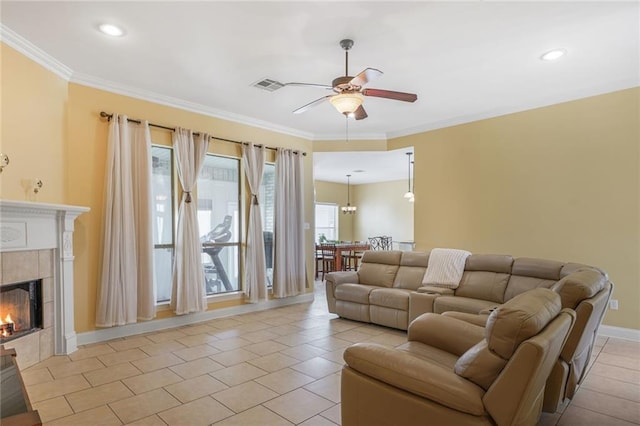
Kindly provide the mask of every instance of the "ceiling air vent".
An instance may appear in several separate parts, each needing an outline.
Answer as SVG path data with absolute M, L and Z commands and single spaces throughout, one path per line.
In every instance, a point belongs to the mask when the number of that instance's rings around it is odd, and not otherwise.
M 265 78 L 254 83 L 251 85 L 253 86 L 260 89 L 272 92 L 281 88 L 285 85 L 277 81 Z

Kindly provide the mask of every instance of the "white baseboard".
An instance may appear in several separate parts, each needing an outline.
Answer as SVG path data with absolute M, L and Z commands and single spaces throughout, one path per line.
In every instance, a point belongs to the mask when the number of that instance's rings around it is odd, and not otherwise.
M 605 325 L 601 325 L 598 331 L 598 335 L 602 336 L 618 338 L 640 342 L 640 330 L 636 329 L 625 328 Z
M 260 311 L 299 303 L 312 302 L 314 299 L 314 293 L 307 293 L 302 295 L 286 298 L 270 300 L 253 304 L 247 304 L 197 313 L 143 322 L 117 327 L 101 329 L 77 334 L 77 344 L 82 345 L 94 343 L 145 333 L 197 323 L 223 317 Z

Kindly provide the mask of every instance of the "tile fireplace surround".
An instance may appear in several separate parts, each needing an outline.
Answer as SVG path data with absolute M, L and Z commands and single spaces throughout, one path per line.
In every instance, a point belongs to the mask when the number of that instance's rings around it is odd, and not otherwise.
M 90 210 L 86 207 L 5 200 L 0 200 L 0 285 L 8 285 L 42 278 L 43 308 L 44 324 L 41 330 L 4 343 L 5 348 L 15 348 L 18 355 L 18 361 L 21 369 L 37 363 L 55 354 L 60 355 L 70 354 L 77 349 L 76 335 L 74 325 L 73 292 L 73 241 L 74 221 L 81 214 Z

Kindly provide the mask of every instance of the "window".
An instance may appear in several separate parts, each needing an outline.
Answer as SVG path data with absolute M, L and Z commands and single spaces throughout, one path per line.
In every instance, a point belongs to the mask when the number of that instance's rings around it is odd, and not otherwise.
M 240 196 L 240 161 L 236 159 L 213 155 L 207 155 L 197 183 L 198 209 L 198 224 L 203 247 L 202 260 L 205 273 L 205 282 L 207 295 L 238 291 L 239 287 L 240 225 L 239 202 Z
M 316 203 L 315 208 L 315 240 L 317 243 L 321 242 L 321 239 L 325 240 L 333 241 L 338 239 L 338 207 L 336 204 Z
M 265 164 L 263 174 L 259 195 L 259 202 L 263 227 L 265 250 L 265 255 L 268 283 L 268 287 L 272 286 L 273 270 L 273 252 L 274 222 L 275 190 L 275 164 Z
M 173 149 L 166 147 L 152 146 L 152 186 L 153 208 L 153 232 L 154 254 L 154 279 L 156 286 L 156 302 L 161 303 L 170 300 L 172 285 L 172 273 L 174 246 L 174 232 L 173 167 Z

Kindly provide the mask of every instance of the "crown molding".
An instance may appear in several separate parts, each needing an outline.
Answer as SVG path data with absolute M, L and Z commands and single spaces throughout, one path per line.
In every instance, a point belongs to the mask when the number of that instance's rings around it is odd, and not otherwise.
M 275 132 L 309 140 L 313 140 L 314 136 L 312 133 L 304 132 L 238 114 L 228 112 L 207 106 L 160 94 L 119 84 L 92 76 L 76 72 L 71 69 L 0 22 L 0 40 L 35 62 L 67 81 L 114 93 L 197 113 Z
M 69 81 L 73 71 L 68 67 L 53 57 L 13 31 L 0 22 L 0 41 L 15 49 L 25 56 L 34 61 L 63 79 Z
M 192 112 L 259 128 L 309 140 L 312 140 L 313 134 L 282 126 L 275 125 L 265 121 L 221 110 L 200 104 L 160 94 L 154 92 L 127 86 L 89 75 L 74 72 L 71 77 L 70 82 L 126 96 Z
M 538 101 L 525 104 L 507 106 L 486 111 L 481 113 L 461 116 L 426 124 L 397 131 L 388 132 L 386 135 L 388 139 L 391 139 L 414 135 L 425 132 L 479 121 L 536 109 L 606 94 L 629 89 L 640 86 L 640 78 L 636 81 L 621 81 L 592 88 L 572 93 L 547 97 Z

